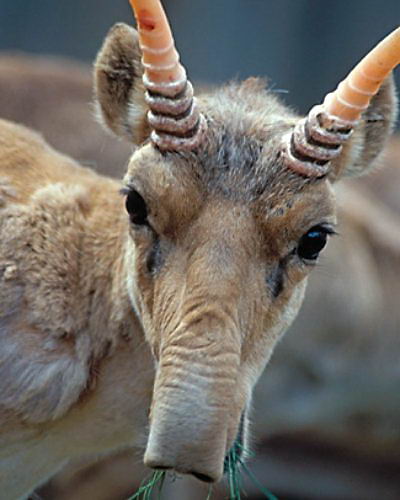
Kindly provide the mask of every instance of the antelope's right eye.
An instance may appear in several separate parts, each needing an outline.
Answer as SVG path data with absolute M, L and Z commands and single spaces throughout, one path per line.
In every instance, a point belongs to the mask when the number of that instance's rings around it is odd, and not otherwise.
M 146 204 L 142 196 L 138 192 L 134 190 L 130 190 L 127 195 L 125 203 L 126 209 L 130 217 L 131 223 L 138 225 L 144 225 L 148 224 L 148 212 Z

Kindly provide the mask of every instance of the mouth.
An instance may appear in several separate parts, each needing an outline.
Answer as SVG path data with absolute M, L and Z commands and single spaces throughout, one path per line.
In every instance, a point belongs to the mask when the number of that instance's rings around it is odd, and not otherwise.
M 241 465 L 245 466 L 243 462 L 247 455 L 246 444 L 246 413 L 244 410 L 240 419 L 237 435 L 234 442 L 224 459 L 223 468 L 223 474 L 227 476 L 231 490 L 236 492 L 232 498 L 240 498 L 240 484 L 238 466 Z M 138 491 L 135 496 L 139 494 L 144 495 L 143 498 L 149 498 L 156 484 L 161 492 L 161 490 L 165 476 L 168 472 L 173 470 L 173 468 L 165 467 L 152 467 L 155 471 L 152 477 L 147 484 L 143 485 Z M 210 483 L 216 481 L 208 476 L 200 473 L 190 472 L 194 477 L 203 482 Z M 175 473 L 180 472 L 175 470 Z

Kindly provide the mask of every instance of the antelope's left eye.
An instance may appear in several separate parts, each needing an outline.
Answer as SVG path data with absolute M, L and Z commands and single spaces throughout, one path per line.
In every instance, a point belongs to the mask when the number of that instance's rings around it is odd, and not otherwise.
M 329 235 L 335 232 L 331 227 L 322 225 L 318 225 L 313 227 L 305 234 L 300 238 L 299 243 L 297 247 L 297 253 L 299 257 L 305 260 L 316 260 L 318 256 L 321 251 L 325 246 Z
M 132 223 L 138 225 L 143 225 L 148 224 L 147 218 L 148 216 L 148 212 L 146 204 L 143 198 L 137 191 L 132 189 L 127 195 L 125 203 L 126 209 L 130 217 Z

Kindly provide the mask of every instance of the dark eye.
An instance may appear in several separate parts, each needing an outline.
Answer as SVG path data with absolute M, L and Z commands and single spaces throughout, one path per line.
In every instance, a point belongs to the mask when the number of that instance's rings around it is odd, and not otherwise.
M 131 221 L 133 224 L 140 225 L 144 225 L 148 223 L 147 219 L 148 213 L 146 204 L 142 196 L 138 192 L 134 190 L 130 190 L 127 195 L 125 205 Z
M 312 228 L 305 234 L 301 238 L 298 245 L 297 249 L 297 253 L 300 258 L 307 260 L 316 260 L 320 252 L 325 246 L 327 241 L 328 235 L 334 232 L 332 228 L 325 226 L 321 225 L 317 225 Z

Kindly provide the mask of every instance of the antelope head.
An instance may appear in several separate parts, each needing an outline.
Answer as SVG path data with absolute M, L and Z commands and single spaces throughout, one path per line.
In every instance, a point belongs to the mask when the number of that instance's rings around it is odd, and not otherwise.
M 95 87 L 99 113 L 112 132 L 131 141 L 135 146 L 124 181 L 127 215 L 126 282 L 133 307 L 140 320 L 155 360 L 156 372 L 149 421 L 149 432 L 144 460 L 148 466 L 192 474 L 205 481 L 217 481 L 223 473 L 224 459 L 235 442 L 242 444 L 246 439 L 246 415 L 253 386 L 269 359 L 275 345 L 300 308 L 308 277 L 336 224 L 332 183 L 345 176 L 363 173 L 375 163 L 393 123 L 395 114 L 395 97 L 391 79 L 386 78 L 394 63 L 385 59 L 383 72 L 376 54 L 372 65 L 355 72 L 322 106 L 314 107 L 305 119 L 294 115 L 257 79 L 232 84 L 196 99 L 178 56 L 164 11 L 158 0 L 132 0 L 139 31 L 121 23 L 111 28 L 95 64 Z M 397 30 L 392 41 L 395 45 L 398 61 L 400 36 Z

